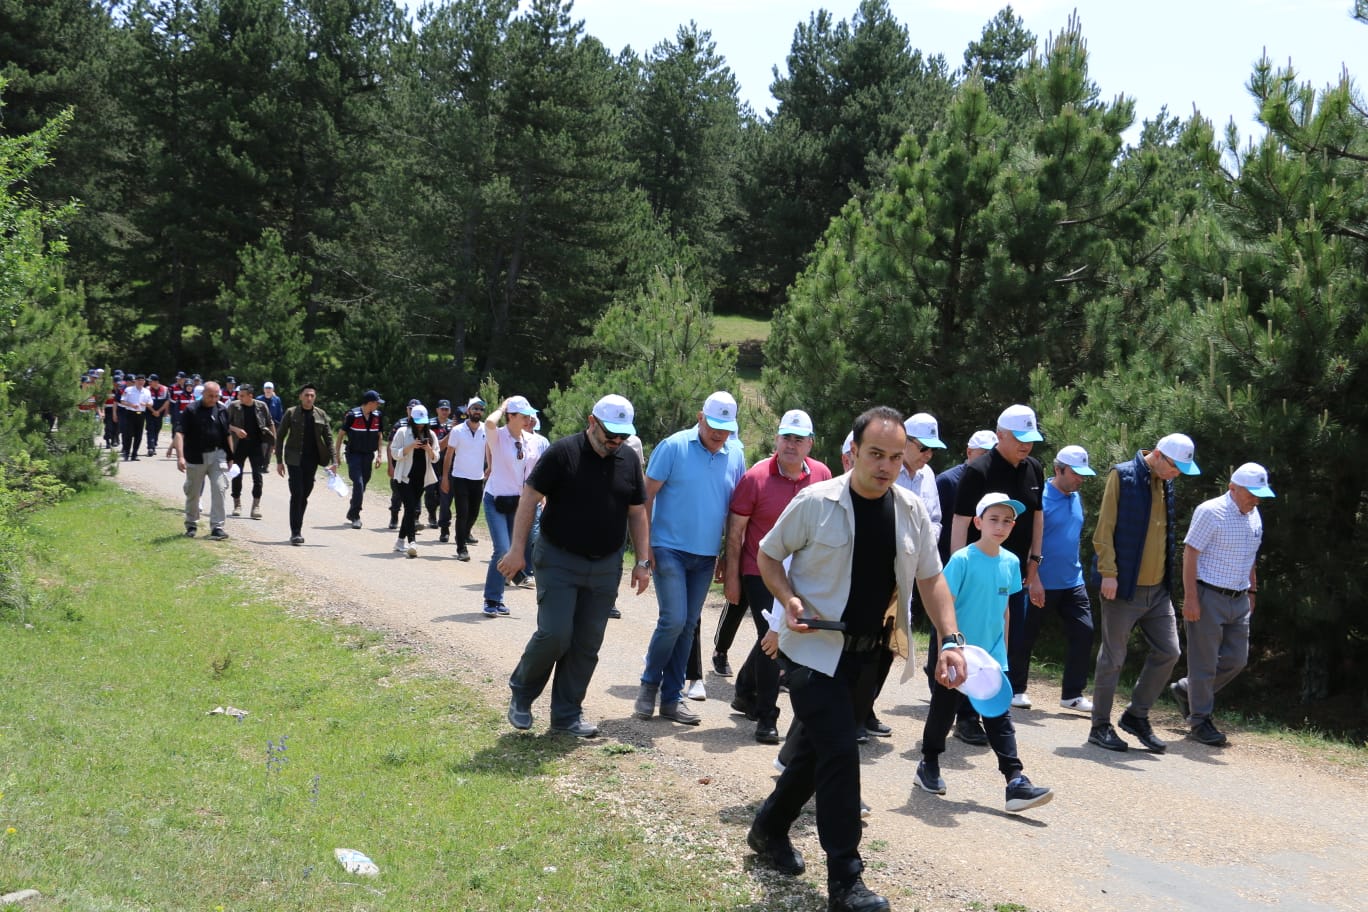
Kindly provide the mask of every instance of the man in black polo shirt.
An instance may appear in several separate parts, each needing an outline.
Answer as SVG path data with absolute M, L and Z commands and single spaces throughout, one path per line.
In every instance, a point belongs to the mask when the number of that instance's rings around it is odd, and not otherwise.
M 1029 455 L 1034 443 L 1042 441 L 1034 411 L 1026 405 L 1013 404 L 1000 414 L 996 427 L 997 443 L 992 450 L 968 462 L 961 478 L 956 498 L 951 545 L 952 554 L 976 540 L 980 534 L 971 524 L 979 499 L 988 492 L 1001 492 L 1023 504 L 1025 508 L 1003 546 L 1018 558 L 1025 587 L 1009 598 L 1008 653 L 1013 652 L 1016 638 L 1024 631 L 1028 597 L 1032 606 L 1044 607 L 1045 591 L 1038 574 L 1043 538 L 1042 502 L 1044 474 L 1040 461 Z M 1030 709 L 1031 703 L 1024 691 L 1013 696 L 1011 706 Z
M 551 730 L 582 737 L 597 736 L 599 728 L 583 719 L 582 706 L 621 579 L 623 537 L 629 526 L 637 560 L 630 579 L 639 596 L 650 581 L 651 561 L 644 478 L 638 455 L 622 443 L 634 433 L 632 404 L 622 396 L 608 395 L 596 402 L 584 432 L 559 439 L 544 452 L 523 487 L 511 540 L 526 541 L 538 503 L 545 500 L 534 558 L 538 603 L 538 625 L 509 681 L 512 695 L 507 718 L 516 729 L 525 730 L 532 726 L 531 706 L 555 672 L 551 701 Z M 524 569 L 525 557 L 521 547 L 508 549 L 497 568 L 508 579 Z
M 226 520 L 225 494 L 228 484 L 227 473 L 232 441 L 227 410 L 219 400 L 220 387 L 211 380 L 204 385 L 202 399 L 187 408 L 174 434 L 178 470 L 187 476 L 185 487 L 185 524 L 187 537 L 195 537 L 200 511 L 200 500 L 206 476 L 209 480 L 211 492 L 211 538 L 221 541 L 229 537 L 223 527 Z

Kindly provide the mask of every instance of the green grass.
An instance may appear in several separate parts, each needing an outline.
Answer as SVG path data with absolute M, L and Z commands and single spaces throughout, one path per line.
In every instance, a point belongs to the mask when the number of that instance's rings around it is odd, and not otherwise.
M 555 789 L 558 776 L 577 772 L 595 783 L 643 763 L 629 751 L 603 751 L 561 736 L 513 735 L 496 709 L 457 682 L 432 676 L 373 632 L 316 621 L 292 611 L 279 579 L 234 548 L 180 537 L 165 511 L 107 485 L 40 514 L 34 525 L 39 606 L 24 623 L 0 617 L 0 893 L 35 887 L 43 896 L 22 906 L 26 912 L 61 910 L 593 909 L 672 910 L 735 907 L 748 899 L 729 862 L 714 857 L 681 865 L 579 789 Z M 336 847 L 359 848 L 382 868 L 378 879 L 349 876 L 332 857 Z M 205 713 L 220 704 L 249 710 L 243 721 Z
M 733 344 L 753 340 L 764 341 L 769 338 L 771 321 L 736 315 L 715 315 L 713 319 L 713 331 L 712 338 L 715 343 L 729 343 Z

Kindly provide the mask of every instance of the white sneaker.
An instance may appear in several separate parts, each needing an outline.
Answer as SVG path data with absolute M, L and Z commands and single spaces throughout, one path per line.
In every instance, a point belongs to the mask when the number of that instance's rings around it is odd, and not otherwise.
M 689 699 L 697 701 L 703 701 L 707 700 L 704 682 L 701 680 L 690 682 L 686 682 L 685 696 Z
M 772 765 L 776 769 L 778 773 L 782 774 L 786 771 L 786 766 L 777 756 L 773 761 Z
M 396 539 L 393 551 L 397 553 L 406 553 L 407 549 L 407 541 L 401 537 Z
M 1027 693 L 1017 693 L 1013 695 L 1010 706 L 1016 708 L 1029 709 L 1033 705 Z
M 1093 703 L 1089 698 L 1082 696 L 1069 699 L 1060 699 L 1060 705 L 1062 708 L 1074 710 L 1081 712 L 1091 712 L 1093 708 Z
M 416 548 L 414 540 L 409 540 L 407 543 L 406 553 L 408 558 L 416 558 L 418 555 L 418 551 Z

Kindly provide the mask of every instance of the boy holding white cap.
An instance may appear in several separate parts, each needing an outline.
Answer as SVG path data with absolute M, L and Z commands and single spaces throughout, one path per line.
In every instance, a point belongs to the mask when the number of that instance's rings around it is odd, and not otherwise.
M 944 575 L 954 600 L 956 615 L 965 643 L 983 648 L 1004 668 L 1008 667 L 1006 640 L 1009 596 L 1022 589 L 1021 565 L 1015 555 L 1003 548 L 1026 506 L 998 491 L 983 495 L 977 504 L 973 521 L 981 536 L 974 543 L 955 552 L 945 566 Z M 997 716 L 982 718 L 988 739 L 997 756 L 999 769 L 1006 780 L 1006 810 L 1014 813 L 1049 802 L 1053 796 L 1050 789 L 1034 786 L 1022 771 L 1008 702 Z M 923 760 L 919 763 L 913 780 L 918 787 L 934 794 L 946 794 L 946 785 L 940 775 L 939 762 L 960 701 L 960 692 L 934 683 L 922 741 Z
M 1260 499 L 1274 497 L 1265 467 L 1251 461 L 1235 469 L 1226 493 L 1197 506 L 1185 539 L 1183 572 L 1184 590 L 1183 612 L 1188 649 L 1188 675 L 1170 687 L 1191 728 L 1189 737 L 1212 746 L 1224 745 L 1228 739 L 1211 722 L 1215 694 L 1236 677 L 1248 661 L 1249 627 L 1258 585 L 1256 563 L 1263 532 L 1258 506 Z
M 1137 737 L 1150 752 L 1161 753 L 1168 746 L 1155 735 L 1147 716 L 1180 656 L 1171 588 L 1176 529 L 1173 481 L 1181 474 L 1198 475 L 1192 439 L 1175 432 L 1160 439 L 1152 451 L 1139 451 L 1133 460 L 1115 465 L 1108 474 L 1093 540 L 1102 601 L 1100 616 L 1101 640 L 1094 676 L 1092 724 L 1088 742 L 1108 750 L 1125 751 L 1129 746 L 1112 728 L 1110 714 L 1131 631 L 1139 625 L 1150 648 L 1145 663 L 1132 691 L 1131 702 L 1118 721 L 1119 728 Z

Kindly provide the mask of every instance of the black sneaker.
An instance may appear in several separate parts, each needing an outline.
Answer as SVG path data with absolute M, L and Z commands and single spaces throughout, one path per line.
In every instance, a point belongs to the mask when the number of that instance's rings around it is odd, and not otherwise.
M 947 790 L 944 779 L 940 776 L 938 767 L 930 767 L 924 760 L 919 763 L 914 775 L 914 784 L 919 788 L 932 794 L 945 795 Z
M 954 736 L 964 743 L 976 746 L 988 745 L 988 737 L 978 717 L 973 717 L 959 720 L 955 725 Z
M 467 562 L 471 560 L 471 558 L 466 548 L 459 548 L 456 557 L 460 561 Z
M 747 844 L 765 865 L 784 874 L 792 876 L 801 875 L 805 870 L 805 863 L 803 857 L 793 846 L 787 835 L 777 836 L 763 832 L 758 826 L 753 824 L 747 835 Z
M 720 676 L 732 676 L 733 672 L 726 654 L 721 652 L 714 652 L 712 658 L 712 662 L 715 672 Z
M 881 737 L 890 737 L 892 734 L 892 729 L 881 721 L 875 715 L 871 714 L 865 724 L 866 731 L 871 735 Z
M 472 535 L 467 535 L 467 544 L 478 544 L 479 540 Z
M 1127 711 L 1122 714 L 1117 724 L 1121 729 L 1134 736 L 1150 751 L 1156 753 L 1166 752 L 1167 744 L 1156 736 L 1148 719 L 1136 716 Z
M 1227 736 L 1216 728 L 1209 718 L 1204 720 L 1189 732 L 1189 737 L 1203 744 L 1211 746 L 1225 746 L 1228 742 Z
M 304 544 L 305 540 L 303 536 L 299 534 L 291 535 L 290 544 L 294 546 L 301 546 Z
M 609 609 L 608 616 L 611 619 L 622 619 L 622 611 L 615 606 Z
M 197 526 L 186 524 L 184 536 L 190 538 L 194 538 L 197 533 Z
M 1185 720 L 1190 716 L 1190 704 L 1187 687 L 1181 680 L 1170 685 L 1169 689 L 1171 695 L 1178 706 Z
M 829 893 L 828 912 L 889 912 L 890 905 L 887 899 L 873 892 L 866 887 L 861 878 L 857 876 L 849 885 L 841 886 L 834 884 L 829 885 Z
M 450 542 L 450 537 L 449 531 L 442 531 L 439 536 L 439 543 L 445 544 Z
M 391 512 L 391 518 L 387 528 L 390 530 L 394 530 L 398 528 L 398 519 L 397 514 Z
M 228 540 L 230 536 L 223 528 L 215 528 L 211 530 L 210 539 L 216 541 L 221 541 Z
M 1048 788 L 1034 786 L 1025 775 L 1019 775 L 1008 783 L 1006 790 L 1006 811 L 1012 813 L 1018 813 L 1027 809 L 1049 803 L 1053 797 L 1052 791 Z
M 1089 743 L 1114 751 L 1121 752 L 1127 751 L 1129 747 L 1128 743 L 1119 738 L 1111 724 L 1106 723 L 1093 726 L 1087 739 Z

